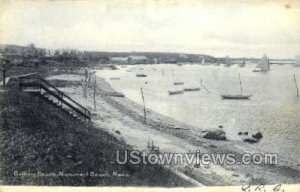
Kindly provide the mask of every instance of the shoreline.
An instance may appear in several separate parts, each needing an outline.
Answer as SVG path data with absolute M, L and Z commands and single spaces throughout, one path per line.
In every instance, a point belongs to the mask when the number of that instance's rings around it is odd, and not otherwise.
M 226 154 L 231 153 L 236 154 L 238 158 L 246 151 L 252 153 L 263 152 L 253 145 L 246 144 L 240 141 L 220 141 L 205 139 L 201 137 L 199 128 L 196 128 L 177 121 L 173 119 L 157 113 L 151 110 L 147 109 L 147 126 L 144 122 L 143 111 L 143 107 L 135 102 L 125 97 L 108 97 L 106 92 L 116 92 L 102 77 L 97 77 L 98 94 L 97 98 L 98 108 L 91 120 L 95 126 L 101 125 L 101 128 L 111 133 L 118 138 L 124 141 L 135 149 L 142 150 L 147 149 L 147 140 L 154 140 L 155 145 L 159 147 L 162 152 L 178 152 L 182 153 L 200 151 L 206 153 L 222 153 Z M 279 157 L 278 161 L 279 165 L 274 166 L 268 165 L 230 165 L 212 165 L 207 168 L 196 168 L 192 166 L 167 166 L 167 168 L 183 174 L 189 178 L 197 181 L 205 185 L 227 185 L 256 184 L 289 183 L 298 183 L 297 176 L 299 173 L 299 166 L 290 164 L 284 161 Z M 67 86 L 65 89 L 70 92 L 71 96 L 76 96 L 75 100 L 82 98 L 80 87 L 70 89 Z M 91 98 L 88 98 L 89 103 L 87 107 L 92 108 L 91 102 Z
M 189 144 L 196 145 L 200 149 L 206 152 L 213 153 L 219 152 L 228 153 L 235 153 L 240 155 L 246 151 L 252 153 L 265 153 L 254 145 L 248 144 L 241 141 L 228 140 L 224 141 L 206 139 L 201 137 L 201 128 L 191 126 L 160 114 L 149 109 L 147 109 L 147 120 L 148 118 L 147 127 L 151 128 L 187 141 Z M 117 108 L 124 113 L 141 122 L 143 121 L 143 107 L 139 104 L 127 98 L 122 98 L 112 97 L 107 99 L 110 104 Z M 292 173 L 295 169 L 295 175 L 299 174 L 299 164 L 292 163 L 280 158 L 280 155 L 278 158 L 278 165 L 279 170 L 284 169 L 291 170 L 288 172 Z M 255 172 L 256 166 L 251 165 L 248 168 L 240 166 L 234 166 L 234 169 L 241 173 L 244 168 L 249 172 Z M 115 91 L 109 84 L 105 79 L 101 78 L 101 84 L 106 90 L 111 91 Z M 270 171 L 275 167 L 269 166 L 259 166 L 260 168 L 265 167 L 269 169 L 265 171 Z M 280 171 L 278 171 L 279 176 L 274 175 L 274 177 L 280 180 Z M 231 170 L 233 167 L 225 167 Z

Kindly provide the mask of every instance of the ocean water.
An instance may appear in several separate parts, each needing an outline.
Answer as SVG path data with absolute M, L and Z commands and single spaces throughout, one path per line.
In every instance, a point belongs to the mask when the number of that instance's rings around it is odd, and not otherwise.
M 299 150 L 300 142 L 300 98 L 297 100 L 296 90 L 293 75 L 296 74 L 299 88 L 300 88 L 300 69 L 289 65 L 271 65 L 271 71 L 264 73 L 259 72 L 257 73 L 251 72 L 256 64 L 248 64 L 242 68 L 237 65 L 229 67 L 209 65 L 186 64 L 181 66 L 170 64 L 159 64 L 155 65 L 149 65 L 119 66 L 120 70 L 98 70 L 97 75 L 106 79 L 111 85 L 115 89 L 125 94 L 126 97 L 142 105 L 142 101 L 140 88 L 143 88 L 146 107 L 164 115 L 171 117 L 179 121 L 204 129 L 217 128 L 220 124 L 226 132 L 228 139 L 235 140 L 242 140 L 238 133 L 239 131 L 248 131 L 250 135 L 258 131 L 262 132 L 263 138 L 260 142 L 255 144 L 260 148 L 268 152 L 278 153 L 287 158 L 294 161 L 299 162 L 300 156 Z M 220 95 L 223 94 L 240 94 L 239 75 L 240 74 L 243 87 L 243 93 L 252 95 L 251 100 L 223 100 Z M 199 86 L 201 91 L 193 92 L 185 92 L 181 95 L 169 95 L 168 90 L 180 90 L 184 88 L 194 88 Z M 209 93 L 199 85 L 201 78 L 204 86 L 209 90 Z M 136 74 L 147 74 L 146 78 L 136 77 Z M 184 85 L 174 85 L 173 82 L 184 82 Z M 112 77 L 120 77 L 120 80 L 109 79 Z

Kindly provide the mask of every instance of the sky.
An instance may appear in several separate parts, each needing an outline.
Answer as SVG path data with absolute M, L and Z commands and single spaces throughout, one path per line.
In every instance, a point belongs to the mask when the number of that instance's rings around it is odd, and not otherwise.
M 178 0 L 73 0 L 30 1 L 26 0 L 1 0 L 2 4 L 0 11 L 0 44 L 9 44 L 27 45 L 32 42 L 38 47 L 53 49 L 62 48 L 72 48 L 80 50 L 97 51 L 150 51 L 191 53 L 206 54 L 221 57 L 227 55 L 231 57 L 260 57 L 265 53 L 271 58 L 293 58 L 300 53 L 300 1 L 296 0 Z

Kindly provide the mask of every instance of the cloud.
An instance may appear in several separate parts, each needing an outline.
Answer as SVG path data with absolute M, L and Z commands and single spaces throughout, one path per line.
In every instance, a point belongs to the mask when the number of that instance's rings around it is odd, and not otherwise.
M 141 51 L 145 50 L 158 51 L 198 52 L 205 51 L 214 55 L 220 55 L 233 54 L 233 56 L 260 56 L 263 51 L 277 57 L 292 57 L 299 52 L 300 35 L 300 2 L 294 1 L 290 9 L 286 9 L 282 1 L 238 1 L 224 0 L 222 4 L 214 2 L 197 0 L 169 1 L 157 1 L 153 0 L 143 1 L 128 0 L 120 1 L 89 1 L 15 1 L 6 7 L 0 18 L 2 43 L 27 44 L 32 42 L 39 46 L 53 48 L 71 47 L 79 49 L 110 51 Z M 278 47 L 284 48 L 284 52 L 278 50 Z

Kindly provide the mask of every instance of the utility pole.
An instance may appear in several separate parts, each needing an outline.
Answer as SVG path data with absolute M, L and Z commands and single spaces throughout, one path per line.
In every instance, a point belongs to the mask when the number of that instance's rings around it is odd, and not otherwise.
M 202 79 L 200 79 L 200 83 L 203 88 L 207 91 L 208 94 L 209 92 L 209 91 L 204 85 Z
M 296 78 L 296 75 L 294 73 L 294 78 L 295 86 L 297 94 L 297 100 L 299 97 L 299 92 Z
M 241 80 L 240 76 L 240 72 L 239 75 L 239 82 L 241 91 L 241 95 L 243 95 L 243 89 Z
M 4 66 L 3 67 L 2 71 L 3 83 L 3 87 L 5 87 L 6 83 L 6 70 Z
M 96 77 L 95 75 L 94 86 L 94 111 L 96 111 L 96 90 L 97 86 Z
M 147 124 L 146 119 L 146 117 L 147 119 L 146 114 L 145 101 L 143 92 L 143 88 L 141 88 L 141 94 L 143 102 L 144 112 L 144 120 L 145 124 Z

